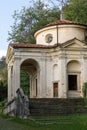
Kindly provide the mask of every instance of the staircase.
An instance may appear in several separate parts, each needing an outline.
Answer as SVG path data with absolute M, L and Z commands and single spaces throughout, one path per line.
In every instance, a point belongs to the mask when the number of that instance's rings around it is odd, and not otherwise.
M 38 116 L 42 116 L 49 115 L 47 116 L 52 115 L 50 116 L 59 115 L 73 114 L 80 113 L 87 113 L 87 107 L 85 102 L 83 98 L 71 99 L 66 99 L 50 98 L 41 98 L 39 99 L 30 99 L 29 103 L 30 109 L 29 107 L 30 111 L 30 115 Z

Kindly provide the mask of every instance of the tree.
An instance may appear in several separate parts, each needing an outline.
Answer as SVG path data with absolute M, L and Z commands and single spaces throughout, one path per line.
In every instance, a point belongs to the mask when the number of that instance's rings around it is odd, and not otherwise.
M 0 75 L 1 79 L 0 80 L 0 101 L 4 100 L 7 96 L 7 72 L 5 60 L 5 57 L 2 57 L 0 61 Z
M 87 24 L 87 19 L 86 21 L 87 13 L 87 0 L 68 0 L 66 5 L 64 6 L 64 10 L 66 19 L 67 19 L 81 23 L 86 24 Z
M 3 87 L 7 87 L 7 68 L 5 67 L 2 71 L 2 80 L 1 80 L 3 84 Z
M 0 101 L 2 101 L 7 98 L 7 87 L 5 86 L 4 85 L 2 81 L 0 79 Z
M 87 13 L 87 0 L 55 0 L 54 4 L 57 8 L 58 6 L 62 9 L 63 9 L 65 15 L 65 19 L 66 19 L 77 22 L 85 24 L 87 24 L 87 19 L 86 21 Z M 56 2 L 56 6 L 55 4 Z
M 8 41 L 12 42 L 25 43 L 35 43 L 34 35 L 35 31 L 38 31 L 36 30 L 40 29 L 47 24 L 58 19 L 59 19 L 59 17 L 60 11 L 58 7 L 56 8 L 52 7 L 50 8 L 46 7 L 44 3 L 42 2 L 40 1 L 42 0 L 39 0 L 35 2 L 34 0 L 32 7 L 26 8 L 24 6 L 20 12 L 16 11 L 15 11 L 13 16 L 14 22 L 13 26 L 11 26 L 11 32 L 9 32 L 9 36 Z
M 6 61 L 5 63 L 6 58 L 4 57 L 2 57 L 0 61 L 0 70 L 1 82 L 4 84 L 2 85 L 6 87 L 7 85 L 7 70 Z

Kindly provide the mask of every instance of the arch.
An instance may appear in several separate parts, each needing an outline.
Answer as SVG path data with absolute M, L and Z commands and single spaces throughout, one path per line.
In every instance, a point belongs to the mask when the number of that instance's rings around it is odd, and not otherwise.
M 32 58 L 29 58 L 22 60 L 20 65 L 21 67 L 25 66 L 28 67 L 25 65 L 30 64 L 36 66 L 37 69 L 40 69 L 40 66 L 37 60 Z
M 80 62 L 76 60 L 72 60 L 67 63 L 67 68 L 68 72 L 78 72 L 76 71 L 80 72 L 81 68 Z
M 29 77 L 29 86 L 25 86 L 28 87 L 29 87 L 29 91 L 30 95 L 31 98 L 38 97 L 39 83 L 40 73 L 39 69 L 40 70 L 39 64 L 36 60 L 32 59 L 28 58 L 30 59 L 27 59 L 23 60 L 20 66 L 20 69 L 28 73 Z

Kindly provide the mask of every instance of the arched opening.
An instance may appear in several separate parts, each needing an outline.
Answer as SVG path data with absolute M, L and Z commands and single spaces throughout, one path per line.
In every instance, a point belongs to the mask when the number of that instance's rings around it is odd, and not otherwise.
M 79 62 L 75 60 L 70 61 L 67 65 L 68 79 L 68 95 L 71 97 L 75 97 L 76 95 L 76 97 L 80 96 L 81 86 L 81 67 Z
M 31 97 L 29 98 L 34 98 L 38 97 L 38 94 L 39 90 L 38 92 L 39 86 L 39 66 L 37 62 L 38 61 L 36 61 L 33 59 L 28 59 L 24 61 L 23 61 L 21 65 L 21 83 L 20 83 L 22 88 L 23 88 L 25 94 L 27 94 L 27 96 Z

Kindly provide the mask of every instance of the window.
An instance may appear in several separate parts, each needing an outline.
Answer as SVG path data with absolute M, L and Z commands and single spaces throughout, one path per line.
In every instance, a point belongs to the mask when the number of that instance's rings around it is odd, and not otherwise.
M 48 34 L 47 36 L 46 34 L 46 41 L 47 43 L 51 43 L 53 39 L 53 38 L 52 34 Z

